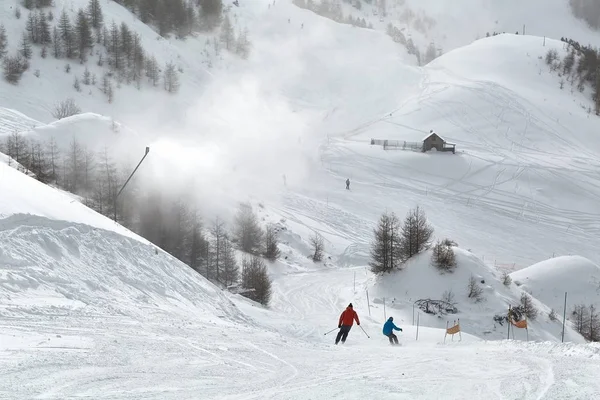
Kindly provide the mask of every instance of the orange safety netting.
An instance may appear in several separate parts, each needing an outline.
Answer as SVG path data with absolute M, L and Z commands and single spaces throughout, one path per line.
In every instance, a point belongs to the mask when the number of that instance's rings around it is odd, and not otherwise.
M 460 325 L 458 324 L 452 327 L 448 328 L 447 329 L 447 334 L 452 335 L 456 334 L 460 332 Z
M 511 324 L 517 328 L 526 329 L 528 328 L 527 324 L 527 320 L 515 321 L 511 319 L 510 320 Z

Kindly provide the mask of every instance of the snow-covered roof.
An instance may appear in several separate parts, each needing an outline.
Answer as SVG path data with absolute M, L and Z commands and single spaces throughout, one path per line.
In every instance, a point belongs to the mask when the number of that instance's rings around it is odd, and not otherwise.
M 446 142 L 445 139 L 435 132 L 434 131 L 430 131 L 430 132 L 427 136 L 422 139 L 422 141 L 424 141 L 431 137 L 431 136 L 435 134 L 436 135 L 441 138 L 444 142 Z

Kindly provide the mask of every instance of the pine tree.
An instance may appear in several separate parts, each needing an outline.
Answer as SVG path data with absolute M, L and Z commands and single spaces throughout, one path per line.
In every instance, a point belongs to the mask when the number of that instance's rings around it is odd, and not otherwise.
M 271 283 L 265 263 L 260 258 L 254 256 L 243 260 L 242 277 L 242 287 L 247 290 L 242 295 L 266 306 L 269 302 L 272 294 Z
M 66 58 L 73 58 L 77 55 L 76 52 L 76 39 L 74 31 L 70 19 L 65 9 L 62 14 L 59 22 L 60 38 L 65 54 Z
M 212 245 L 213 255 L 212 253 L 213 268 L 215 272 L 215 278 L 217 282 L 221 282 L 222 266 L 223 260 L 224 244 L 227 235 L 225 229 L 225 225 L 223 221 L 218 217 L 215 220 L 211 229 L 212 241 Z
M 30 43 L 34 43 L 34 44 L 38 43 L 38 30 L 39 20 L 37 14 L 34 12 L 29 12 L 26 24 L 26 28 L 28 35 Z
M 133 79 L 139 87 L 140 86 L 146 57 L 141 43 L 141 39 L 139 34 L 135 33 L 133 37 L 132 48 L 132 65 Z
M 250 52 L 250 48 L 251 46 L 248 37 L 248 33 L 247 29 L 240 33 L 240 34 L 236 43 L 236 54 L 240 56 L 241 58 L 246 59 L 248 58 Z
M 563 73 L 566 74 L 570 74 L 572 71 L 576 60 L 575 49 L 572 49 L 566 57 L 564 58 L 563 63 Z
M 425 64 L 427 64 L 434 60 L 437 56 L 437 53 L 434 42 L 431 42 L 428 47 L 425 54 L 424 59 Z
M 432 259 L 432 264 L 442 272 L 452 272 L 456 267 L 456 261 L 454 252 L 452 248 L 449 244 L 444 242 L 438 241 L 433 248 Z
M 22 38 L 20 49 L 20 53 L 26 60 L 31 59 L 32 55 L 32 50 L 30 41 L 29 36 L 27 33 L 23 33 Z
M 107 99 L 109 104 L 112 104 L 114 100 L 114 88 L 112 82 L 109 81 L 109 82 L 106 95 L 107 95 Z
M 89 70 L 86 65 L 86 67 L 83 74 L 83 78 L 82 80 L 84 85 L 90 85 L 91 83 L 91 74 Z
M 84 166 L 84 158 L 85 148 L 75 138 L 71 141 L 67 161 L 67 166 L 66 187 L 71 193 L 79 194 L 80 188 L 82 190 Z
M 427 220 L 425 213 L 419 206 L 414 209 L 409 211 L 404 221 L 404 224 L 401 229 L 401 252 L 403 261 L 405 261 L 421 252 L 430 245 L 431 237 L 433 233 L 433 229 Z
M 600 66 L 598 66 L 596 70 L 596 78 L 594 94 L 595 104 L 595 109 L 596 115 L 600 115 Z
M 235 42 L 235 37 L 233 27 L 231 23 L 230 19 L 228 15 L 226 15 L 221 26 L 220 40 L 224 45 L 227 50 L 232 50 Z
M 133 45 L 133 40 L 132 33 L 128 26 L 123 22 L 120 27 L 120 38 L 119 42 L 120 48 L 120 52 L 123 56 L 127 63 L 127 66 L 130 67 L 132 63 Z
M 87 54 L 88 50 L 92 48 L 94 43 L 93 39 L 92 32 L 87 16 L 83 9 L 79 9 L 77 16 L 77 20 L 76 27 L 78 46 L 79 56 L 82 63 L 87 60 Z
M 221 263 L 222 267 L 221 282 L 225 287 L 230 287 L 235 284 L 239 281 L 239 269 L 236 258 L 234 249 L 229 239 L 226 236 L 223 241 L 222 248 L 222 256 Z
M 154 56 L 150 56 L 152 57 L 147 58 L 145 63 L 146 75 L 149 79 L 153 86 L 157 86 L 160 80 L 160 73 L 157 60 Z
M 175 67 L 176 66 L 169 61 L 166 65 L 163 78 L 164 84 L 164 88 L 167 92 L 172 93 L 176 93 L 179 89 L 179 78 L 178 73 Z
M 79 79 L 77 76 L 75 76 L 74 81 L 73 87 L 77 92 L 81 92 L 81 87 Z
M 190 233 L 187 257 L 185 261 L 191 268 L 200 273 L 202 273 L 203 259 L 204 252 L 203 250 L 208 244 L 202 232 L 202 222 L 198 212 L 195 210 L 190 212 Z
M 399 220 L 393 212 L 391 213 L 385 213 L 381 216 L 378 224 L 374 231 L 375 236 L 371 246 L 371 260 L 369 264 L 373 273 L 379 273 L 390 272 L 400 267 L 403 260 L 401 254 L 401 238 L 400 234 L 401 230 Z
M 52 36 L 53 44 L 53 53 L 54 57 L 58 59 L 62 56 L 62 47 L 61 43 L 60 34 L 58 28 L 55 26 L 53 30 L 53 38 Z
M 123 58 L 121 50 L 122 49 L 120 41 L 120 33 L 117 24 L 113 21 L 110 31 L 109 42 L 109 52 L 111 56 L 111 65 L 115 70 L 120 71 L 123 67 Z
M 278 238 L 277 231 L 273 225 L 268 225 L 264 236 L 265 238 L 265 249 L 263 254 L 265 258 L 272 262 L 276 260 L 281 254 L 281 252 L 278 246 Z
M 91 26 L 95 29 L 99 31 L 103 24 L 103 19 L 104 19 L 101 7 L 100 0 L 90 0 L 88 6 L 87 11 L 87 15 L 89 19 Z
M 247 253 L 258 254 L 261 245 L 263 234 L 262 230 L 258 222 L 258 218 L 252 209 L 251 203 L 244 203 L 239 206 L 235 219 L 235 229 L 234 236 L 241 250 Z
M 7 36 L 6 29 L 3 24 L 0 24 L 0 59 L 4 58 L 5 57 L 7 53 L 8 41 Z
M 52 42 L 52 37 L 50 29 L 50 24 L 49 24 L 45 13 L 41 12 L 39 19 L 39 42 L 43 45 L 51 44 Z
M 46 151 L 48 155 L 49 167 L 49 183 L 58 183 L 59 179 L 60 152 L 59 148 L 53 135 L 47 145 L 47 149 Z

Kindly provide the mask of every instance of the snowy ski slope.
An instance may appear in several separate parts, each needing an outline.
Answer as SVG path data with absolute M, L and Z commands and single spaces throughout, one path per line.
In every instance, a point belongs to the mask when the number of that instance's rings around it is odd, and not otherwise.
M 70 196 L 46 187 L 0 162 L 0 398 L 206 399 L 412 399 L 417 398 L 588 399 L 600 396 L 600 347 L 592 344 L 557 344 L 558 328 L 542 318 L 529 333 L 542 342 L 483 341 L 492 314 L 519 296 L 519 289 L 500 287 L 494 261 L 523 267 L 556 254 L 578 254 L 597 261 L 597 139 L 592 135 L 598 123 L 579 106 L 586 98 L 558 89 L 558 78 L 543 70 L 538 56 L 562 44 L 535 37 L 502 36 L 484 40 L 446 55 L 425 68 L 415 68 L 412 58 L 382 33 L 342 26 L 281 1 L 269 9 L 264 2 L 243 1 L 235 13 L 250 28 L 255 52 L 247 63 L 227 62 L 206 81 L 200 59 L 196 65 L 195 41 L 164 43 L 140 25 L 137 29 L 163 60 L 180 55 L 189 85 L 169 106 L 150 95 L 136 103 L 125 88 L 111 107 L 92 99 L 77 99 L 89 114 L 32 130 L 29 135 L 64 135 L 65 142 L 75 135 L 93 146 L 102 146 L 114 136 L 111 117 L 123 121 L 156 151 L 157 157 L 172 159 L 165 173 L 195 172 L 221 196 L 250 198 L 264 203 L 261 220 L 282 223 L 284 258 L 272 266 L 274 294 L 270 310 L 222 292 L 177 261 L 130 232 L 78 203 Z M 452 278 L 410 268 L 383 284 L 366 271 L 372 227 L 381 212 L 387 209 L 401 214 L 418 203 L 425 208 L 439 238 L 450 237 L 461 244 L 459 269 Z M 420 326 L 418 342 L 409 306 L 412 296 L 433 296 L 452 286 L 461 297 L 467 274 L 482 274 L 489 286 L 489 301 L 478 309 L 461 300 L 465 322 L 462 342 L 442 343 L 444 330 Z M 0 91 L 5 123 L 27 129 L 52 121 L 48 116 L 63 69 L 59 62 L 54 73 L 31 86 Z M 369 144 L 371 138 L 414 140 L 423 136 L 432 128 L 458 145 L 457 155 L 385 151 Z M 355 326 L 346 345 L 335 347 L 331 331 L 347 302 L 353 302 L 369 338 Z M 400 348 L 390 348 L 382 334 L 382 297 L 399 299 L 389 310 L 403 329 Z M 322 265 L 309 262 L 307 240 L 313 230 L 324 234 L 328 256 Z M 548 29 L 561 20 L 568 36 L 580 29 L 561 9 L 548 19 Z M 133 20 L 131 15 L 112 1 L 103 7 L 109 18 Z M 165 123 L 182 129 L 147 129 L 168 115 Z M 438 328 L 446 323 L 422 317 L 424 323 Z M 578 343 L 579 337 L 568 328 L 567 338 Z M 351 177 L 351 192 L 345 191 L 343 181 Z M 365 290 L 370 290 L 372 307 L 367 306 Z M 287 188 L 282 185 L 281 174 L 287 174 Z M 554 304 L 538 304 L 545 312 Z

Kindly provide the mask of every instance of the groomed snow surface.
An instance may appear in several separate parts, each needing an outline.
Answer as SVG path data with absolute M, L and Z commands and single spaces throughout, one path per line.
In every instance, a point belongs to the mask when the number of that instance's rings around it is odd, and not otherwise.
M 213 74 L 205 97 L 196 99 L 205 72 L 184 56 L 199 43 L 191 39 L 173 48 L 135 22 L 147 45 L 164 61 L 181 54 L 190 81 L 176 116 L 193 115 L 183 122 L 206 134 L 198 142 L 222 152 L 199 175 L 213 179 L 216 190 L 225 186 L 234 166 L 239 180 L 250 179 L 252 189 L 246 193 L 263 202 L 259 219 L 280 224 L 283 257 L 269 268 L 273 278 L 273 298 L 269 309 L 222 291 L 142 238 L 87 208 L 71 196 L 32 180 L 0 160 L 0 398 L 15 399 L 438 399 L 591 399 L 600 397 L 600 346 L 586 343 L 567 324 L 565 345 L 559 342 L 562 324 L 547 320 L 550 308 L 560 310 L 563 291 L 579 292 L 578 302 L 597 302 L 598 198 L 597 170 L 600 141 L 595 133 L 598 122 L 580 105 L 589 103 L 589 94 L 559 90 L 558 80 L 539 59 L 550 48 L 565 51 L 558 41 L 508 35 L 483 40 L 449 53 L 422 69 L 410 65 L 411 57 L 382 33 L 342 26 L 282 1 L 268 10 L 265 4 L 241 2 L 239 17 L 251 27 L 255 48 L 247 64 Z M 115 132 L 113 118 L 91 113 L 49 124 L 48 107 L 56 99 L 48 88 L 61 76 L 62 63 L 41 72 L 50 78 L 5 92 L 1 131 L 4 136 L 16 129 L 46 141 L 49 135 L 66 144 L 74 137 L 99 151 L 105 145 L 139 138 L 124 126 Z M 429 264 L 430 253 L 422 254 L 393 275 L 375 278 L 367 269 L 369 243 L 375 221 L 386 208 L 400 214 L 419 204 L 426 209 L 438 237 L 457 240 L 457 270 L 442 276 Z M 523 289 L 532 292 L 541 315 L 530 324 L 528 344 L 523 331 L 515 331 L 516 340 L 503 340 L 506 327 L 494 326 L 493 316 L 518 301 Z M 458 155 L 383 150 L 369 145 L 370 139 L 420 140 L 431 128 L 458 145 Z M 452 288 L 460 314 L 439 318 L 419 313 L 418 341 L 412 306 L 415 299 L 434 297 Z M 355 325 L 346 344 L 333 345 L 337 318 L 350 301 L 354 304 L 366 333 Z M 322 264 L 309 261 L 308 235 L 317 230 L 325 237 L 327 256 Z M 554 254 L 583 257 L 556 258 L 513 273 L 515 283 L 505 288 L 494 265 L 508 263 L 516 270 L 549 258 Z M 382 323 L 390 314 L 404 331 L 398 335 L 403 346 L 391 347 L 381 333 Z M 476 304 L 466 297 L 466 282 L 471 275 L 483 281 L 485 301 Z M 446 320 L 461 319 L 463 336 L 443 343 Z M 125 88 L 114 106 L 98 107 L 104 115 L 127 114 Z M 107 3 L 105 13 L 120 22 L 132 16 L 115 3 Z M 284 189 L 275 178 L 285 173 L 289 179 Z M 172 111 L 164 107 L 148 124 Z M 91 109 L 98 101 L 76 98 Z M 351 191 L 344 191 L 343 181 L 351 177 Z M 143 97 L 142 107 L 155 98 Z

